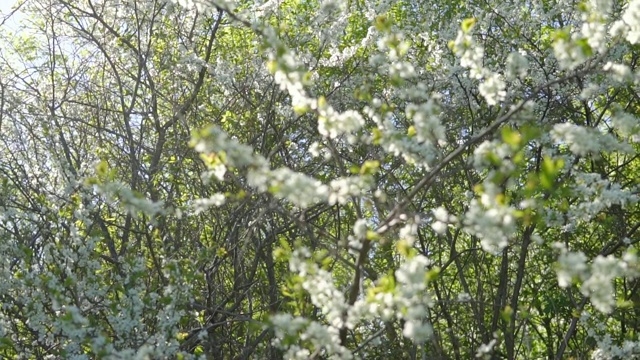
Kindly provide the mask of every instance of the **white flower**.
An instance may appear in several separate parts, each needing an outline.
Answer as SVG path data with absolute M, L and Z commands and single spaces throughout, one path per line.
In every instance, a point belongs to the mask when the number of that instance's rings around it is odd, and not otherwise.
M 405 322 L 403 329 L 403 334 L 406 338 L 410 339 L 415 343 L 423 343 L 427 341 L 433 332 L 432 328 L 430 324 L 417 321 L 410 321 Z
M 599 256 L 595 258 L 591 267 L 591 274 L 587 280 L 583 282 L 580 290 L 583 295 L 590 297 L 591 302 L 595 308 L 604 313 L 610 313 L 615 305 L 615 297 L 614 299 L 615 290 L 613 286 L 613 279 L 622 274 L 619 264 L 619 260 L 612 256 L 605 257 Z
M 631 137 L 632 141 L 636 142 L 640 142 L 640 119 L 633 115 L 623 111 L 619 111 L 612 116 L 612 121 L 614 125 L 622 136 L 627 137 Z
M 640 0 L 634 0 L 630 1 L 626 10 L 622 17 L 622 19 L 626 24 L 628 26 L 628 30 L 626 38 L 631 44 L 636 44 L 640 42 Z
M 496 345 L 497 341 L 496 339 L 492 339 L 489 343 L 480 345 L 478 348 L 476 355 L 477 358 L 484 358 L 491 354 L 493 351 L 494 346 Z
M 446 134 L 445 129 L 440 120 L 441 110 L 433 98 L 431 98 L 426 102 L 419 105 L 413 104 L 408 104 L 405 110 L 407 117 L 413 120 L 416 133 L 416 140 L 419 142 L 430 141 L 442 145 L 446 145 Z
M 439 221 L 450 223 L 454 223 L 458 221 L 457 217 L 448 213 L 448 211 L 443 207 L 438 207 L 433 211 L 435 218 Z
M 606 50 L 606 41 L 607 29 L 604 23 L 597 22 L 587 22 L 583 23 L 581 31 L 581 36 L 586 39 L 589 45 L 593 50 L 598 52 L 602 52 Z
M 214 193 L 211 197 L 204 199 L 198 199 L 194 200 L 194 212 L 196 215 L 204 211 L 212 206 L 220 206 L 224 204 L 226 200 L 225 195 L 221 193 Z
M 400 229 L 399 234 L 400 239 L 406 241 L 409 246 L 413 245 L 416 239 L 417 233 L 417 224 L 413 223 L 409 223 Z
M 599 15 L 603 17 L 603 18 L 607 18 L 612 9 L 613 4 L 613 0 L 590 0 L 589 3 L 590 3 L 590 7 L 592 11 L 597 11 Z
M 356 238 L 361 239 L 361 240 L 366 238 L 367 230 L 367 223 L 365 219 L 358 219 L 355 223 L 353 227 L 353 231 Z
M 431 225 L 432 229 L 439 234 L 444 234 L 449 224 L 457 222 L 457 218 L 454 216 L 449 214 L 444 207 L 439 207 L 435 209 L 434 208 L 433 213 L 436 220 Z
M 336 138 L 341 135 L 355 131 L 361 128 L 365 123 L 364 118 L 357 112 L 353 110 L 348 110 L 342 113 L 336 113 L 332 108 L 328 107 L 322 110 L 319 109 L 321 115 L 318 122 L 318 130 L 323 137 Z
M 295 205 L 301 208 L 306 208 L 318 202 L 326 201 L 328 195 L 327 186 L 323 184 L 318 180 L 301 173 L 295 172 L 288 168 L 280 168 L 270 172 L 269 177 L 269 182 L 271 190 L 276 196 L 286 199 Z
M 622 143 L 616 139 L 613 135 L 607 133 L 605 134 L 601 133 L 595 129 L 584 127 L 569 123 L 556 124 L 551 132 L 552 138 L 558 142 L 568 144 L 570 149 L 574 154 L 583 156 L 592 153 L 596 155 L 601 151 L 618 151 L 632 154 L 633 150 L 629 144 Z
M 584 276 L 588 268 L 586 263 L 587 259 L 584 253 L 580 252 L 573 252 L 563 251 L 558 260 L 557 274 L 559 286 L 565 288 L 570 286 L 574 277 L 580 278 Z
M 331 181 L 328 187 L 328 201 L 330 205 L 339 204 L 343 204 L 347 202 L 351 196 L 358 196 L 371 187 L 370 178 L 366 176 L 354 176 L 352 177 L 345 177 L 336 179 Z
M 491 74 L 480 84 L 478 89 L 480 93 L 485 99 L 488 105 L 494 105 L 501 101 L 505 100 L 506 94 L 506 83 L 502 80 L 498 74 Z
M 317 142 L 313 142 L 310 146 L 308 150 L 311 155 L 315 157 L 317 157 L 321 155 L 321 145 Z
M 508 245 L 509 238 L 515 233 L 516 229 L 513 213 L 517 210 L 506 204 L 500 203 L 498 199 L 501 191 L 494 185 L 490 183 L 484 183 L 486 188 L 480 199 L 473 199 L 470 204 L 464 219 L 464 228 L 467 232 L 480 238 L 483 250 L 490 253 L 497 254 Z
M 524 52 L 522 51 L 520 52 L 513 52 L 508 55 L 507 60 L 507 67 L 506 76 L 511 79 L 526 77 L 529 65 L 529 64 Z
M 309 358 L 311 354 L 309 350 L 301 347 L 297 345 L 290 345 L 290 347 L 289 347 L 284 355 L 284 359 L 291 360 L 305 360 Z
M 479 79 L 483 77 L 483 68 L 482 63 L 484 55 L 484 48 L 476 43 L 472 37 L 472 36 L 467 33 L 460 30 L 453 44 L 453 50 L 460 58 L 460 64 L 462 67 L 470 69 L 470 75 L 472 78 Z
M 226 166 L 223 164 L 219 163 L 212 167 L 210 170 L 212 173 L 218 180 L 223 181 L 227 170 Z
M 630 67 L 626 65 L 622 64 L 618 64 L 610 62 L 608 62 L 604 65 L 603 69 L 613 75 L 614 79 L 619 82 L 624 82 L 633 81 L 634 75 Z
M 390 66 L 389 71 L 389 76 L 397 76 L 403 79 L 408 79 L 416 76 L 416 72 L 415 69 L 411 63 L 402 61 L 403 62 L 395 62 Z
M 434 231 L 439 234 L 444 234 L 446 231 L 448 227 L 448 225 L 447 224 L 440 221 L 436 221 L 432 223 L 431 226 Z
M 581 46 L 571 39 L 566 39 L 562 38 L 555 41 L 553 47 L 555 56 L 562 68 L 567 69 L 573 69 L 586 60 L 587 56 L 584 51 L 583 47 Z
M 413 287 L 424 288 L 425 275 L 428 267 L 431 263 L 427 258 L 421 255 L 417 255 L 403 263 L 396 272 L 396 276 L 398 283 L 406 285 L 409 287 Z

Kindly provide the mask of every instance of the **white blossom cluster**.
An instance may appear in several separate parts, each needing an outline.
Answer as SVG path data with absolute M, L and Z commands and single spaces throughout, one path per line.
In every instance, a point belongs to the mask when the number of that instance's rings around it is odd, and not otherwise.
M 361 114 L 353 110 L 348 110 L 342 113 L 337 113 L 331 106 L 326 106 L 318 109 L 320 116 L 318 123 L 318 130 L 322 136 L 330 138 L 336 138 L 344 134 L 351 133 L 361 128 L 365 123 L 364 119 Z
M 555 56 L 561 66 L 566 69 L 573 69 L 584 62 L 589 57 L 584 45 L 577 42 L 578 39 L 564 38 L 560 38 L 554 42 L 554 47 L 553 47 Z
M 293 251 L 289 264 L 290 270 L 303 278 L 302 283 L 302 287 L 309 293 L 312 303 L 320 309 L 330 325 L 335 328 L 340 329 L 345 325 L 344 319 L 348 306 L 342 292 L 335 287 L 331 273 L 318 267 L 315 263 L 309 262 L 308 259 L 311 255 L 310 251 L 306 248 L 301 248 Z
M 441 206 L 433 210 L 433 214 L 436 220 L 431 224 L 432 229 L 439 234 L 444 234 L 449 226 L 456 224 L 458 221 L 457 217 L 448 213 L 448 212 L 445 208 Z
M 442 145 L 446 145 L 446 136 L 445 129 L 440 120 L 441 110 L 433 98 L 426 102 L 421 104 L 408 104 L 405 111 L 408 118 L 413 120 L 416 134 L 416 140 L 419 142 L 423 142 L 428 141 Z
M 476 43 L 469 30 L 465 31 L 460 29 L 456 38 L 452 44 L 453 51 L 460 57 L 460 65 L 464 68 L 470 69 L 470 77 L 476 79 L 481 79 L 483 76 L 483 68 L 484 48 L 480 45 Z
M 293 54 L 285 50 L 284 54 L 277 56 L 271 53 L 271 59 L 270 66 L 273 73 L 275 82 L 280 85 L 281 90 L 287 91 L 291 98 L 291 104 L 293 108 L 299 111 L 315 110 L 318 115 L 318 132 L 325 137 L 334 139 L 346 134 L 350 134 L 355 131 L 359 130 L 365 123 L 363 116 L 358 112 L 354 110 L 347 110 L 343 112 L 336 111 L 324 98 L 316 99 L 308 96 L 304 88 L 306 73 L 303 66 L 295 58 Z M 271 41 L 274 45 L 284 49 L 282 43 L 273 35 Z M 350 137 L 351 141 L 355 141 L 353 137 Z
M 490 339 L 489 343 L 480 345 L 477 350 L 476 354 L 476 358 L 485 359 L 489 359 L 491 356 L 497 343 L 497 339 L 495 338 L 491 340 Z
M 193 141 L 196 151 L 203 153 L 204 159 L 208 158 L 206 154 L 222 154 L 213 156 L 214 160 L 209 163 L 209 170 L 202 175 L 206 178 L 213 176 L 223 181 L 228 167 L 235 168 L 247 168 L 247 184 L 263 192 L 268 191 L 281 198 L 286 199 L 296 206 L 303 208 L 322 202 L 327 202 L 332 205 L 345 203 L 352 196 L 357 196 L 371 188 L 371 177 L 367 175 L 337 178 L 325 184 L 314 178 L 287 168 L 270 169 L 267 160 L 263 157 L 253 153 L 253 149 L 230 138 L 221 130 L 217 127 L 213 127 L 203 133 L 199 139 Z M 223 194 L 215 194 L 210 198 L 197 201 L 196 207 L 201 208 L 212 205 L 219 206 L 223 204 L 225 200 Z
M 343 65 L 347 61 L 353 57 L 356 53 L 360 46 L 353 45 L 355 46 L 350 46 L 343 49 L 336 48 L 332 48 L 329 50 L 330 56 L 329 58 L 323 58 L 319 61 L 321 66 L 330 67 L 337 67 Z M 364 47 L 367 43 L 363 39 L 362 44 Z
M 309 147 L 308 152 L 314 157 L 321 157 L 326 160 L 329 160 L 332 156 L 330 151 L 324 146 L 318 142 L 313 142 Z
M 440 151 L 430 142 L 426 142 L 421 144 L 413 140 L 402 137 L 395 136 L 389 130 L 381 141 L 386 151 L 395 156 L 401 156 L 407 163 L 426 170 L 430 169 L 432 165 L 441 155 Z
M 567 144 L 571 152 L 577 155 L 583 156 L 589 154 L 593 154 L 597 155 L 601 151 L 605 151 L 610 152 L 617 151 L 625 153 L 633 153 L 633 149 L 629 144 L 618 141 L 613 135 L 606 133 L 604 134 L 595 129 L 568 123 L 554 124 L 554 126 L 551 132 L 553 139 L 562 144 Z
M 506 84 L 502 78 L 499 74 L 493 73 L 486 75 L 484 81 L 479 85 L 478 89 L 480 93 L 485 99 L 488 105 L 495 105 L 499 102 L 505 100 L 507 94 L 506 89 Z
M 385 55 L 391 63 L 389 65 L 393 66 L 393 64 L 401 60 L 405 56 L 411 45 L 410 41 L 405 38 L 405 34 L 400 31 L 388 33 L 378 39 L 376 44 L 379 51 L 384 53 L 384 55 L 380 54 L 377 60 L 383 60 Z M 372 61 L 376 62 L 378 61 L 374 60 Z
M 586 22 L 582 24 L 581 32 L 581 36 L 586 39 L 589 46 L 600 54 L 606 50 L 607 38 L 608 34 L 606 25 L 600 22 Z
M 339 204 L 345 204 L 349 199 L 351 197 L 359 196 L 372 188 L 372 177 L 364 175 L 362 176 L 341 177 L 333 180 L 329 183 L 329 191 L 328 202 L 330 205 Z
M 607 72 L 611 75 L 614 80 L 620 83 L 633 83 L 634 81 L 637 83 L 639 78 L 638 74 L 634 74 L 632 70 L 628 65 L 624 64 L 616 63 L 609 61 L 603 66 L 603 70 Z
M 421 255 L 416 255 L 407 259 L 395 272 L 396 285 L 394 291 L 380 291 L 368 299 L 356 302 L 349 313 L 350 317 L 362 319 L 381 319 L 386 322 L 396 320 L 404 320 L 403 336 L 409 339 L 416 344 L 424 344 L 432 334 L 432 327 L 427 320 L 428 310 L 434 304 L 427 290 L 427 275 L 431 262 L 425 257 Z
M 626 252 L 623 257 L 619 259 L 611 255 L 607 256 L 598 255 L 589 265 L 586 255 L 580 251 L 574 252 L 569 251 L 564 244 L 558 243 L 554 245 L 561 251 L 558 259 L 556 271 L 560 287 L 568 287 L 576 281 L 581 281 L 580 292 L 585 296 L 589 297 L 594 307 L 598 310 L 604 313 L 609 313 L 613 310 L 616 303 L 614 298 L 615 290 L 613 286 L 613 280 L 620 276 L 626 276 L 635 277 L 639 275 L 638 270 L 638 257 L 632 252 Z
M 603 360 L 626 359 L 636 359 L 640 354 L 640 343 L 636 341 L 625 340 L 623 344 L 619 346 L 612 343 L 611 335 L 606 335 L 602 338 L 598 338 L 598 348 L 592 353 L 591 358 L 593 360 Z
M 396 279 L 398 283 L 397 293 L 395 299 L 395 305 L 400 309 L 406 309 L 400 312 L 402 318 L 405 322 L 403 330 L 403 335 L 407 338 L 411 339 L 414 343 L 419 344 L 426 342 L 432 334 L 432 326 L 427 322 L 428 308 L 433 305 L 430 296 L 425 292 L 426 288 L 426 276 L 428 267 L 431 263 L 427 258 L 421 255 L 417 255 L 408 259 L 400 266 L 396 272 Z
M 299 109 L 304 110 L 317 107 L 317 101 L 308 97 L 304 88 L 303 80 L 305 75 L 302 71 L 294 71 L 278 68 L 274 71 L 274 81 L 280 85 L 281 90 L 286 90 L 291 97 L 291 102 L 294 109 Z M 278 64 L 285 62 L 286 66 L 293 66 L 297 65 L 290 54 L 279 58 Z
M 504 194 L 497 185 L 492 182 L 492 178 L 496 173 L 506 175 L 512 173 L 515 169 L 515 165 L 511 159 L 514 155 L 514 148 L 508 144 L 497 141 L 485 141 L 474 150 L 473 165 L 479 171 L 488 171 L 486 179 L 483 183 L 483 193 L 479 199 L 472 199 L 463 221 L 464 229 L 471 234 L 478 236 L 481 241 L 481 245 L 484 250 L 491 253 L 497 253 L 507 246 L 510 237 L 515 234 L 516 228 L 515 214 L 517 209 L 504 202 Z M 440 220 L 438 225 L 441 230 L 446 221 Z M 440 216 L 444 218 L 444 213 Z
M 511 160 L 514 154 L 513 148 L 508 144 L 498 141 L 484 141 L 474 150 L 473 167 L 479 171 L 484 171 L 488 169 L 496 169 L 489 173 L 496 172 L 496 171 L 503 174 L 510 174 L 515 168 L 515 166 Z
M 640 198 L 629 189 L 624 189 L 619 183 L 612 183 L 606 179 L 602 179 L 600 175 L 592 173 L 577 173 L 575 176 L 575 182 L 572 188 L 572 192 L 581 200 L 572 204 L 568 212 L 570 218 L 585 221 L 589 221 L 602 211 L 614 205 L 626 206 L 638 203 Z
M 348 3 L 342 0 L 323 0 L 319 2 L 319 9 L 316 11 L 312 26 L 317 30 L 319 30 L 319 34 L 316 34 L 322 43 L 331 44 L 336 44 L 340 43 L 340 37 L 335 35 L 342 33 L 347 25 L 349 20 Z
M 216 193 L 211 196 L 207 198 L 198 199 L 194 200 L 194 212 L 196 215 L 202 213 L 207 209 L 213 206 L 220 206 L 224 204 L 226 200 L 225 195 L 220 193 Z
M 624 111 L 620 111 L 615 113 L 612 117 L 612 122 L 616 129 L 619 131 L 620 135 L 626 138 L 630 138 L 632 142 L 636 143 L 640 143 L 640 119 Z
M 276 314 L 270 317 L 270 321 L 275 331 L 275 335 L 272 344 L 285 350 L 284 359 L 291 360 L 305 360 L 311 358 L 311 351 L 307 348 L 298 343 L 290 343 L 283 340 L 288 336 L 294 335 L 302 341 L 310 343 L 313 348 L 315 353 L 324 355 L 333 360 L 349 360 L 355 358 L 349 350 L 339 345 L 340 342 L 338 329 L 313 321 L 300 317 L 295 317 L 289 314 Z
M 503 196 L 498 187 L 491 183 L 485 182 L 485 187 L 484 192 L 479 199 L 475 199 L 471 200 L 468 210 L 464 216 L 463 223 L 464 229 L 470 234 L 476 236 L 480 239 L 483 250 L 493 254 L 497 254 L 508 245 L 509 239 L 516 233 L 516 219 L 514 215 L 516 209 L 509 205 L 499 200 Z
M 412 246 L 415 242 L 417 238 L 418 234 L 418 225 L 421 221 L 417 215 L 412 221 L 408 221 L 399 231 L 399 237 L 400 241 L 404 241 L 407 245 Z
M 286 344 L 282 341 L 287 334 L 298 333 L 302 341 L 310 341 L 314 349 L 324 349 L 323 353 L 332 359 L 352 359 L 353 355 L 349 350 L 340 345 L 339 330 L 346 325 L 345 320 L 348 306 L 342 292 L 335 287 L 331 273 L 319 267 L 308 259 L 311 255 L 310 251 L 303 247 L 293 251 L 289 264 L 291 271 L 301 276 L 302 280 L 301 286 L 310 296 L 311 302 L 318 307 L 328 324 L 326 325 L 304 319 L 299 317 L 295 318 L 288 314 L 276 314 L 271 320 L 276 332 L 274 340 L 275 345 L 285 348 L 287 359 L 309 358 L 310 350 L 299 347 L 297 344 Z
M 99 185 L 95 186 L 96 193 L 106 196 L 107 200 L 110 201 L 119 202 L 126 210 L 132 214 L 135 214 L 139 211 L 151 217 L 164 212 L 165 210 L 163 201 L 154 201 L 138 195 L 133 192 L 129 187 L 122 183 L 118 182 L 106 182 Z
M 281 168 L 272 170 L 266 167 L 259 169 L 250 169 L 248 175 L 249 184 L 263 191 L 268 190 L 280 197 L 285 198 L 298 207 L 305 208 L 311 205 L 328 200 L 329 194 L 329 188 L 318 180 L 303 174 L 295 172 L 288 168 Z
M 460 65 L 470 70 L 470 77 L 474 79 L 483 80 L 477 88 L 489 106 L 495 105 L 506 99 L 506 84 L 502 75 L 494 72 L 485 67 L 483 63 L 484 55 L 484 48 L 475 41 L 471 33 L 473 26 L 468 29 L 459 30 L 457 38 L 451 44 L 452 49 L 460 58 Z M 528 64 L 518 57 L 511 60 L 517 73 L 526 72 L 526 68 L 522 68 Z
M 626 38 L 631 44 L 635 44 L 640 43 L 640 0 L 630 0 L 628 5 L 622 17 L 622 20 L 627 27 L 626 32 Z
M 327 325 L 286 314 L 279 314 L 273 317 L 271 321 L 275 329 L 274 344 L 286 350 L 288 358 L 296 359 L 308 355 L 310 351 L 295 344 L 289 344 L 284 341 L 287 335 L 298 333 L 301 340 L 310 340 L 314 349 L 323 349 L 325 354 L 334 359 L 351 359 L 353 355 L 339 344 L 339 330 L 344 327 L 352 330 L 364 321 L 380 318 L 386 321 L 400 320 L 404 321 L 403 335 L 417 344 L 422 344 L 431 336 L 432 328 L 427 320 L 428 308 L 434 305 L 426 290 L 427 276 L 431 262 L 423 255 L 416 255 L 407 259 L 395 272 L 396 285 L 394 290 L 377 292 L 374 297 L 358 299 L 354 305 L 348 306 L 342 292 L 335 287 L 331 273 L 318 267 L 315 263 L 308 261 L 311 254 L 307 248 L 302 247 L 293 251 L 289 264 L 291 271 L 300 276 L 302 288 L 309 294 L 311 301 L 320 311 Z M 366 232 L 365 221 L 361 219 L 354 225 L 354 238 L 362 238 Z
M 581 321 L 586 328 L 587 333 L 591 338 L 596 340 L 597 344 L 597 348 L 592 352 L 591 357 L 592 360 L 603 360 L 626 359 L 634 359 L 640 356 L 640 341 L 635 341 L 627 339 L 620 343 L 616 343 L 610 334 L 606 332 L 606 323 L 598 321 L 594 323 L 590 321 L 591 316 L 588 314 L 583 314 Z
M 65 358 L 88 359 L 86 344 L 94 354 L 102 354 L 107 358 L 145 359 L 177 355 L 181 352 L 174 332 L 184 313 L 176 308 L 176 304 L 183 301 L 189 294 L 190 286 L 180 278 L 178 266 L 169 266 L 168 275 L 176 281 L 160 293 L 149 292 L 143 278 L 147 267 L 142 258 L 127 258 L 121 262 L 123 276 L 115 274 L 109 275 L 97 255 L 97 247 L 101 239 L 92 237 L 84 238 L 73 224 L 71 236 L 46 245 L 42 252 L 42 265 L 49 270 L 43 272 L 36 268 L 25 268 L 18 274 L 9 275 L 2 291 L 19 303 L 25 304 L 23 324 L 38 334 L 37 342 L 43 346 L 58 346 L 66 352 Z M 107 322 L 105 329 L 93 324 L 97 313 L 102 314 Z M 149 327 L 146 317 L 153 312 L 158 326 L 156 332 Z M 7 322 L 3 312 L 0 316 L 0 324 Z M 37 356 L 26 351 L 23 356 Z M 194 358 L 188 354 L 180 354 L 188 358 Z M 118 297 L 113 297 L 113 292 L 119 292 Z M 14 335 L 5 333 L 10 339 Z
M 526 55 L 526 52 L 521 50 L 510 53 L 507 58 L 506 67 L 506 77 L 511 80 L 518 78 L 521 79 L 527 75 L 529 66 L 529 62 Z
M 192 140 L 192 145 L 196 151 L 204 155 L 213 155 L 217 158 L 209 165 L 210 171 L 206 175 L 213 175 L 220 180 L 224 180 L 225 175 L 228 167 L 235 168 L 247 167 L 248 166 L 256 168 L 267 166 L 267 162 L 263 157 L 254 155 L 253 150 L 250 146 L 239 143 L 237 140 L 229 138 L 227 134 L 217 126 L 211 126 L 200 134 L 200 136 Z
M 566 69 L 574 69 L 594 54 L 607 52 L 607 44 L 611 44 L 611 38 L 621 36 L 632 44 L 640 43 L 640 4 L 637 0 L 629 1 L 620 19 L 611 23 L 613 4 L 610 0 L 587 2 L 582 17 L 582 23 L 578 31 L 562 33 L 554 43 L 554 54 L 561 66 Z
M 353 235 L 349 235 L 348 239 L 348 248 L 350 253 L 354 256 L 358 256 L 362 247 L 363 242 L 366 238 L 368 229 L 367 222 L 365 219 L 359 219 L 354 223 L 353 230 Z

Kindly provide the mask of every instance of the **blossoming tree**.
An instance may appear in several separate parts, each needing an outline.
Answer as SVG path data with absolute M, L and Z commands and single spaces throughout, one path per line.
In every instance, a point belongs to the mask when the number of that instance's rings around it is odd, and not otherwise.
M 457 1 L 277 0 L 262 1 L 208 0 L 26 0 L 16 3 L 21 25 L 7 26 L 9 15 L 2 16 L 0 31 L 0 353 L 3 358 L 143 359 L 174 358 L 250 359 L 467 358 L 631 358 L 640 356 L 640 269 L 636 253 L 640 241 L 639 172 L 640 1 Z

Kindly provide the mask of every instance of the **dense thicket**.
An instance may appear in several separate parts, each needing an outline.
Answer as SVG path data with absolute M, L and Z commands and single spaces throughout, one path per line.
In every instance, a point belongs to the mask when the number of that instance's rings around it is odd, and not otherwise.
M 562 1 L 298 1 L 28 0 L 16 4 L 20 25 L 0 21 L 0 317 L 0 358 L 142 359 L 203 357 L 212 359 L 351 358 L 507 359 L 632 358 L 640 356 L 640 287 L 637 256 L 640 223 L 639 86 L 640 1 L 596 0 L 577 3 Z

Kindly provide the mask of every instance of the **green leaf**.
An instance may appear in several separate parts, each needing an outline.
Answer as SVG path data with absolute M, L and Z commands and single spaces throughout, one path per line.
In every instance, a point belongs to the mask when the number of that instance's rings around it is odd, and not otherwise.
M 379 169 L 380 166 L 380 162 L 376 160 L 367 160 L 362 166 L 359 170 L 359 174 L 362 175 L 372 175 L 376 173 Z
M 520 133 L 516 130 L 509 127 L 502 127 L 501 132 L 502 138 L 505 143 L 509 145 L 513 148 L 516 149 L 520 147 L 522 142 L 522 137 Z
M 194 355 L 199 356 L 204 354 L 204 349 L 202 345 L 198 345 L 193 351 Z
M 415 136 L 417 132 L 416 133 L 415 125 L 414 127 L 413 125 L 408 128 L 407 133 L 408 137 L 411 138 Z
M 546 189 L 550 189 L 554 187 L 556 179 L 560 169 L 562 169 L 564 165 L 564 162 L 561 158 L 556 161 L 549 157 L 545 157 L 542 162 L 539 176 L 540 184 Z
M 392 22 L 391 21 L 387 16 L 383 15 L 380 15 L 376 17 L 375 22 L 375 27 L 378 31 L 383 32 L 388 32 L 390 31 Z
M 563 40 L 566 41 L 570 41 L 571 37 L 571 35 L 569 31 L 565 29 L 559 29 L 554 31 L 552 36 L 555 41 Z
M 380 239 L 380 236 L 376 231 L 372 230 L 368 230 L 366 234 L 366 239 L 372 241 L 376 241 Z
M 14 345 L 11 339 L 10 339 L 6 337 L 0 337 L 0 349 L 5 350 L 10 349 L 14 349 Z
M 593 55 L 593 51 L 592 47 L 588 44 L 588 39 L 584 38 L 575 41 L 576 45 L 580 48 L 585 56 L 589 57 Z
M 476 24 L 477 20 L 476 18 L 468 18 L 464 20 L 463 19 L 461 26 L 462 31 L 466 33 L 468 33 L 474 26 Z
M 437 280 L 440 275 L 441 271 L 441 268 L 437 266 L 433 268 L 426 272 L 425 276 L 425 280 L 428 282 L 432 282 L 436 280 Z
M 96 166 L 96 172 L 99 177 L 106 177 L 106 176 L 108 172 L 108 162 L 105 160 L 101 160 Z
M 622 309 L 630 309 L 634 308 L 634 303 L 632 300 L 628 300 L 618 299 L 616 304 L 617 308 Z
M 379 129 L 375 128 L 372 131 L 372 143 L 375 145 L 379 145 L 381 140 L 383 136 L 381 131 Z
M 501 317 L 504 321 L 508 323 L 510 322 L 514 312 L 512 307 L 508 305 L 501 311 Z

